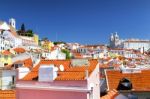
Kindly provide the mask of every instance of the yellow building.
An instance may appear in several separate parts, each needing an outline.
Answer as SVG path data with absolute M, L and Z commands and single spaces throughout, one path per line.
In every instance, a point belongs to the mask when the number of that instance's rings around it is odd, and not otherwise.
M 12 64 L 12 55 L 13 55 L 10 51 L 6 50 L 5 50 L 1 52 L 0 59 L 0 63 L 4 65 L 2 66 Z
M 36 34 L 34 34 L 34 40 L 38 46 L 39 40 L 39 36 Z
M 50 51 L 53 46 L 54 46 L 53 42 L 52 42 L 45 40 L 46 41 L 42 41 L 41 44 L 42 49 L 49 51 Z

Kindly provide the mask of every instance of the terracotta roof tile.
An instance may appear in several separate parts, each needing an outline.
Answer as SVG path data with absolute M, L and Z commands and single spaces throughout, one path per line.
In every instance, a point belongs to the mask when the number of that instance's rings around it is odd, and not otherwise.
M 124 74 L 126 73 L 122 74 L 124 73 L 122 73 L 118 70 L 106 70 L 106 74 L 108 83 L 109 90 L 116 89 L 117 89 L 118 85 L 120 80 L 125 77 L 126 78 L 127 78 L 131 81 L 133 88 L 134 91 L 150 91 L 150 70 L 142 70 L 141 73 L 131 73 L 133 74 L 129 73 Z
M 6 50 L 5 50 L 1 53 L 4 55 L 12 55 L 12 53 L 10 51 Z
M 58 71 L 58 75 L 56 79 L 54 80 L 84 80 L 85 76 L 85 71 L 88 70 L 90 76 L 90 74 L 95 68 L 98 62 L 97 60 L 90 60 L 90 66 L 81 66 L 73 67 L 69 65 L 71 65 L 71 61 L 69 60 L 49 60 L 45 61 L 47 60 L 42 60 L 38 65 L 33 68 L 31 72 L 26 75 L 22 80 L 32 80 L 34 78 L 38 77 L 38 70 L 40 66 L 40 64 L 53 64 L 57 67 L 61 65 L 63 65 L 65 70 L 63 71 Z
M 28 68 L 32 67 L 33 63 L 31 58 L 29 58 L 23 61 L 24 62 L 24 66 L 26 67 L 30 67 Z
M 0 90 L 0 99 L 16 99 L 16 91 L 14 90 Z
M 31 68 L 33 65 L 32 59 L 30 58 L 23 60 L 19 60 L 9 65 L 4 66 L 9 69 L 11 69 L 14 63 L 15 64 L 24 64 L 25 67 Z
M 77 52 L 73 52 L 74 57 L 77 58 L 83 58 L 82 54 Z
M 109 91 L 106 95 L 101 97 L 100 99 L 113 99 L 119 94 L 117 90 L 113 89 L 114 90 Z
M 20 48 L 18 47 L 14 49 L 15 52 L 20 53 L 24 53 L 26 50 L 24 48 Z

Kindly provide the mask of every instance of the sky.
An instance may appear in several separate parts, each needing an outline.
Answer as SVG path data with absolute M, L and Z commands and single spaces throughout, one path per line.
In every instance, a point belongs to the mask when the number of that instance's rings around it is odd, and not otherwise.
M 118 32 L 119 36 L 124 39 L 129 38 L 150 39 L 150 0 L 0 0 L 0 20 L 8 21 L 10 17 L 16 19 L 17 28 L 18 30 L 23 22 L 25 25 L 26 29 L 31 29 L 38 34 L 40 38 L 48 37 L 52 41 L 77 42 L 83 44 L 105 44 L 109 42 L 109 37 L 112 32 Z

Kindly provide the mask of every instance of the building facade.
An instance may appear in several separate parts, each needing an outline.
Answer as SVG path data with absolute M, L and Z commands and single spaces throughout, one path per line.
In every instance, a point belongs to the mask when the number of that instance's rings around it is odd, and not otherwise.
M 112 33 L 112 35 L 110 37 L 110 47 L 113 48 L 120 48 L 131 49 L 140 50 L 141 52 L 146 51 L 150 48 L 150 40 L 146 40 L 136 39 L 131 39 L 123 40 L 125 39 L 120 39 L 118 33 L 117 35 L 117 31 L 116 33 Z

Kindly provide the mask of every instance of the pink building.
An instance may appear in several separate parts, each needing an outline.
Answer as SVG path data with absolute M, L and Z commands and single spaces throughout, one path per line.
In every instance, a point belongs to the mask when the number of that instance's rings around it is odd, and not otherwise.
M 39 64 L 31 69 L 31 70 L 24 78 L 17 81 L 16 88 L 16 98 L 19 99 L 98 99 L 100 98 L 99 73 L 99 65 L 97 60 L 94 60 L 77 59 L 73 60 L 41 60 Z

